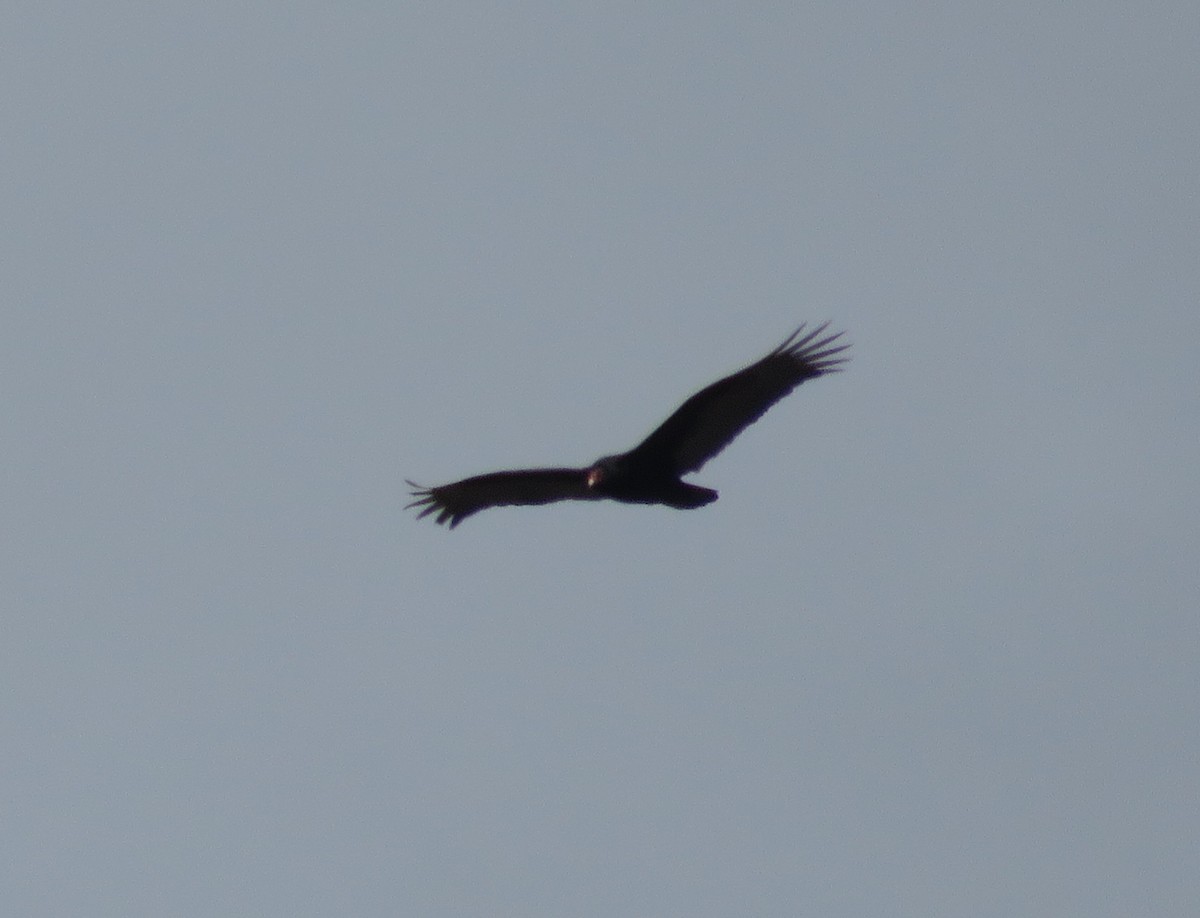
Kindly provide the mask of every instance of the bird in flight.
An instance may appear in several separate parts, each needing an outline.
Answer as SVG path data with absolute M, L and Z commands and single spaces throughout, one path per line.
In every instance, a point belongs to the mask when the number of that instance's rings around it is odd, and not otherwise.
M 436 513 L 436 521 L 454 528 L 464 519 L 481 510 L 496 506 L 544 504 L 558 501 L 610 499 L 626 503 L 661 504 L 680 509 L 695 509 L 717 500 L 717 491 L 681 481 L 681 476 L 698 470 L 776 403 L 803 382 L 839 370 L 848 358 L 840 356 L 851 345 L 838 342 L 843 332 L 827 334 L 828 321 L 804 335 L 805 324 L 762 359 L 692 395 L 645 440 L 628 452 L 602 458 L 585 468 L 546 468 L 497 471 L 430 488 L 408 481 L 415 499 L 404 508 L 420 507 L 419 518 Z

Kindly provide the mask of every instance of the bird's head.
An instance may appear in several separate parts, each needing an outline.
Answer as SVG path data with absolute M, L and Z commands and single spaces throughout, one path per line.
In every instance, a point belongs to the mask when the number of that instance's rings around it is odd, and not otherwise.
M 586 482 L 589 489 L 600 491 L 618 475 L 620 456 L 608 456 L 595 461 L 586 471 Z

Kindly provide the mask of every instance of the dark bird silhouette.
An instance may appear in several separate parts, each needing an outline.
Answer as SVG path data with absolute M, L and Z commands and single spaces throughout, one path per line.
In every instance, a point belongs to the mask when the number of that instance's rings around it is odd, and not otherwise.
M 693 509 L 717 500 L 718 492 L 681 481 L 681 476 L 698 470 L 771 407 L 804 381 L 839 370 L 848 358 L 838 356 L 851 345 L 836 343 L 843 333 L 825 334 L 828 322 L 800 337 L 806 326 L 802 324 L 787 340 L 760 360 L 694 394 L 640 444 L 626 453 L 605 457 L 584 468 L 548 468 L 494 472 L 427 489 L 408 480 L 414 500 L 404 508 L 421 507 L 418 518 L 437 513 L 436 522 L 455 528 L 465 517 L 492 506 L 544 504 L 557 501 L 610 499 L 628 503 L 661 504 L 680 509 Z

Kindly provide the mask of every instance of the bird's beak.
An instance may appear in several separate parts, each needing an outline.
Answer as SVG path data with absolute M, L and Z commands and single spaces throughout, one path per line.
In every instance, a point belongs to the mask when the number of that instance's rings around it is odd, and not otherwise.
M 602 480 L 602 471 L 598 468 L 592 468 L 587 471 L 586 483 L 589 488 L 593 488 Z

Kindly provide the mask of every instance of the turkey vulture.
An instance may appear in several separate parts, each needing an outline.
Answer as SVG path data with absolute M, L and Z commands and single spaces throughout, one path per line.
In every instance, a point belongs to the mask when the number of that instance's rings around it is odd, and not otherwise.
M 545 468 L 494 472 L 427 489 L 409 480 L 414 500 L 404 508 L 421 507 L 418 518 L 434 513 L 439 524 L 449 522 L 451 529 L 477 511 L 496 506 L 541 504 L 564 500 L 596 500 L 606 498 L 628 503 L 661 504 L 680 509 L 694 509 L 717 500 L 717 491 L 683 482 L 679 476 L 698 470 L 768 409 L 806 380 L 839 370 L 847 358 L 837 356 L 851 345 L 835 343 L 843 333 L 825 334 L 828 322 L 800 337 L 806 326 L 802 325 L 778 347 L 757 362 L 696 392 L 640 444 L 626 453 L 605 457 L 584 468 Z

